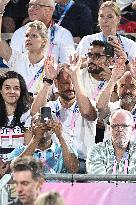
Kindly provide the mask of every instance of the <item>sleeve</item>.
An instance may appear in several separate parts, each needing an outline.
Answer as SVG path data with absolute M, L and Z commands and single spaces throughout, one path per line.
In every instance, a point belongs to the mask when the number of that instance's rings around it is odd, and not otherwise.
M 63 28 L 63 29 L 60 36 L 60 42 L 61 42 L 59 46 L 60 46 L 59 49 L 59 60 L 61 64 L 68 63 L 69 63 L 69 58 L 71 54 L 72 56 L 75 52 L 74 43 L 72 35 L 69 31 Z
M 7 64 L 10 69 L 10 70 L 14 70 L 14 71 L 18 72 L 17 66 L 16 66 L 19 60 L 20 61 L 21 61 L 22 55 L 22 53 L 20 53 L 12 49 L 12 54 L 8 62 L 7 63 Z
M 12 38 L 11 39 L 11 43 L 10 44 L 11 48 L 21 53 L 24 52 L 25 48 L 24 50 L 25 45 L 24 47 L 25 30 L 25 27 L 22 27 L 20 28 L 14 32 Z
M 11 161 L 17 157 L 25 150 L 25 146 L 21 146 L 16 148 L 9 154 L 8 159 L 7 161 Z
M 104 162 L 103 151 L 104 147 L 103 147 L 99 144 L 95 144 L 97 145 L 92 146 L 88 152 L 87 156 L 86 165 L 87 173 L 92 174 L 106 174 L 106 166 Z

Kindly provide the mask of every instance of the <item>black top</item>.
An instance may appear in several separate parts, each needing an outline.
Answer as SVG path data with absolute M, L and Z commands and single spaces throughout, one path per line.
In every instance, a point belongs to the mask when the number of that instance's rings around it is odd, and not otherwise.
M 88 35 L 92 34 L 93 30 L 93 21 L 91 11 L 89 8 L 82 4 L 79 4 L 79 3 L 75 1 L 74 3 L 67 12 L 60 25 L 68 30 L 72 33 L 73 37 L 79 37 L 81 38 L 87 35 Z M 55 22 L 57 23 L 59 21 L 60 17 L 63 13 L 63 10 L 61 14 L 59 14 L 59 6 L 57 3 L 56 8 L 53 17 Z
M 12 201 L 5 205 L 23 205 L 23 203 L 18 200 L 20 199 L 16 199 Z

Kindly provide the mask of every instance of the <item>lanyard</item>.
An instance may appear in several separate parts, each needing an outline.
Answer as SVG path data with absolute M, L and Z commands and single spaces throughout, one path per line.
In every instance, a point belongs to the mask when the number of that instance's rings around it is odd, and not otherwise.
M 34 76 L 30 81 L 27 86 L 28 88 L 28 90 L 32 87 L 36 80 L 42 75 L 44 68 L 44 66 L 42 66 L 37 72 Z
M 129 156 L 128 151 L 124 154 L 124 158 L 123 156 L 125 162 L 124 163 L 124 174 L 128 174 L 128 164 L 129 158 L 128 160 Z M 114 156 L 114 161 L 113 170 L 112 174 L 116 174 L 117 169 L 117 165 L 118 163 L 116 159 L 116 156 Z
M 75 120 L 75 114 L 78 113 L 79 113 L 79 109 L 77 108 L 79 108 L 77 102 L 76 103 L 72 112 L 72 116 L 70 122 L 70 127 L 72 131 L 75 127 L 75 122 L 76 118 Z M 56 109 L 56 115 L 57 119 L 61 122 L 60 109 L 59 105 L 58 104 L 57 102 Z
M 50 27 L 50 43 L 48 55 L 50 58 L 51 56 L 54 45 L 53 40 L 54 42 L 55 37 L 55 33 L 56 27 L 54 22 L 52 20 Z
M 95 100 L 97 96 L 103 87 L 106 81 L 107 80 L 104 80 L 100 81 L 100 82 L 95 91 L 93 95 L 93 99 Z
M 65 7 L 64 11 L 59 20 L 57 24 L 60 25 L 64 18 L 67 12 L 71 7 L 74 3 L 74 1 L 72 0 L 70 0 Z

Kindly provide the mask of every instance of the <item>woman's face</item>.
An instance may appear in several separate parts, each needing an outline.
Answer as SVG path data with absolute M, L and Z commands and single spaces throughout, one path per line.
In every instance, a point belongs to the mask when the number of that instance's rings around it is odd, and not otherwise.
M 44 42 L 44 41 L 39 32 L 36 28 L 29 28 L 26 30 L 25 41 L 25 46 L 27 50 L 32 51 L 37 51 L 41 50 L 41 48 L 43 49 L 45 43 Z
M 111 35 L 115 35 L 117 30 L 118 25 L 120 21 L 120 17 L 118 17 L 112 8 L 108 7 L 106 7 L 102 8 L 99 12 L 99 14 L 98 19 L 100 27 L 105 36 Z
M 1 93 L 4 100 L 6 104 L 10 104 L 13 105 L 17 103 L 20 97 L 21 92 L 20 83 L 18 79 L 16 78 L 13 78 L 5 80 L 2 86 Z

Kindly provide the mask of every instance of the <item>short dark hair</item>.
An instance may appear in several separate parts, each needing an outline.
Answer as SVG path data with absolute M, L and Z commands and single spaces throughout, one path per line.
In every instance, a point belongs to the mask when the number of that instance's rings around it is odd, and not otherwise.
M 40 178 L 44 178 L 44 167 L 43 163 L 39 160 L 39 161 L 36 160 L 32 157 L 29 156 L 25 157 L 21 157 L 17 158 L 11 166 L 11 169 L 12 173 L 23 171 L 30 171 L 32 173 L 32 177 L 34 180 L 38 180 Z
M 99 46 L 104 47 L 104 52 L 106 57 L 114 57 L 114 47 L 110 44 L 107 42 L 99 40 L 95 40 L 89 45 L 92 46 Z
M 103 41 L 99 40 L 95 40 L 89 45 L 92 46 L 90 45 L 96 46 L 100 46 L 105 47 L 105 43 Z

